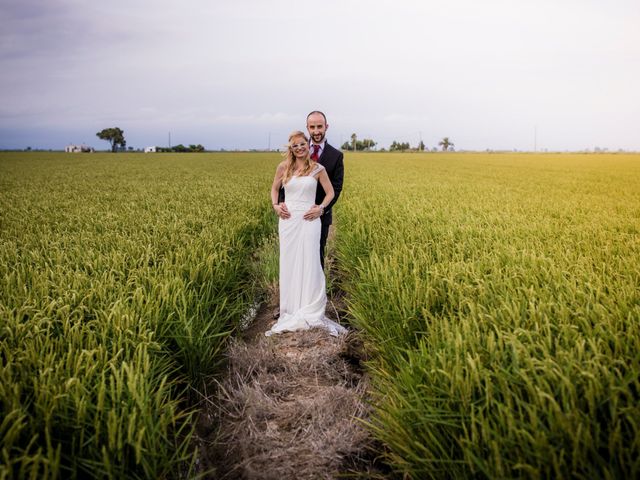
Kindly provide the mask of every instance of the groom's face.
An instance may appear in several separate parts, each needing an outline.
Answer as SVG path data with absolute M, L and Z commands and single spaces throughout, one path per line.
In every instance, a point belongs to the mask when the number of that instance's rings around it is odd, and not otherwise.
M 307 127 L 308 131 L 313 143 L 319 144 L 324 140 L 326 132 L 328 126 L 325 121 L 324 117 L 320 114 L 315 113 L 309 116 L 307 120 Z

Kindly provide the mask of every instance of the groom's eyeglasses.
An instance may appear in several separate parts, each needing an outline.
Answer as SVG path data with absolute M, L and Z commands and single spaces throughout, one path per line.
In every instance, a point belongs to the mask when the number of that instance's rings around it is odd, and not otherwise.
M 303 147 L 307 145 L 307 144 L 305 141 L 304 143 L 292 144 L 291 147 L 293 149 L 295 149 Z

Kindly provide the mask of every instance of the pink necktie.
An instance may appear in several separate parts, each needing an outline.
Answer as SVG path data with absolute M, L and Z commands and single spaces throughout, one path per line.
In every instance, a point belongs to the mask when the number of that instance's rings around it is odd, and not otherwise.
M 319 145 L 312 145 L 313 149 L 313 151 L 310 157 L 312 160 L 317 162 L 319 157 L 319 153 L 320 147 Z

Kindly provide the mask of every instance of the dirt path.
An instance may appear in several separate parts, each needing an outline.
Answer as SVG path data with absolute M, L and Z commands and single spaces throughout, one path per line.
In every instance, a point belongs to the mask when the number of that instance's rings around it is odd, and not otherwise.
M 214 468 L 216 473 L 207 478 L 232 479 L 332 479 L 342 475 L 368 477 L 381 475 L 374 465 L 372 440 L 359 420 L 367 417 L 368 408 L 365 402 L 367 379 L 360 365 L 361 347 L 354 332 L 337 339 L 320 330 L 283 334 L 265 338 L 264 333 L 275 321 L 272 314 L 276 306 L 272 303 L 261 307 L 255 320 L 240 339 L 235 340 L 228 349 L 228 375 L 215 386 L 198 421 L 198 436 L 201 447 L 200 467 L 204 470 Z M 337 311 L 330 302 L 327 314 L 335 319 Z

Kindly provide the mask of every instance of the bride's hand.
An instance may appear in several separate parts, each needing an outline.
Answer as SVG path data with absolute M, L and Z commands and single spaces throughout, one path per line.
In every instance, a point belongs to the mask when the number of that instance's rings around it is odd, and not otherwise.
M 283 202 L 276 205 L 274 205 L 274 209 L 279 217 L 283 219 L 287 219 L 291 217 L 290 213 L 287 208 L 286 204 Z
M 313 205 L 302 217 L 306 220 L 313 220 L 318 218 L 322 215 L 323 211 L 323 209 L 319 206 L 317 205 Z

